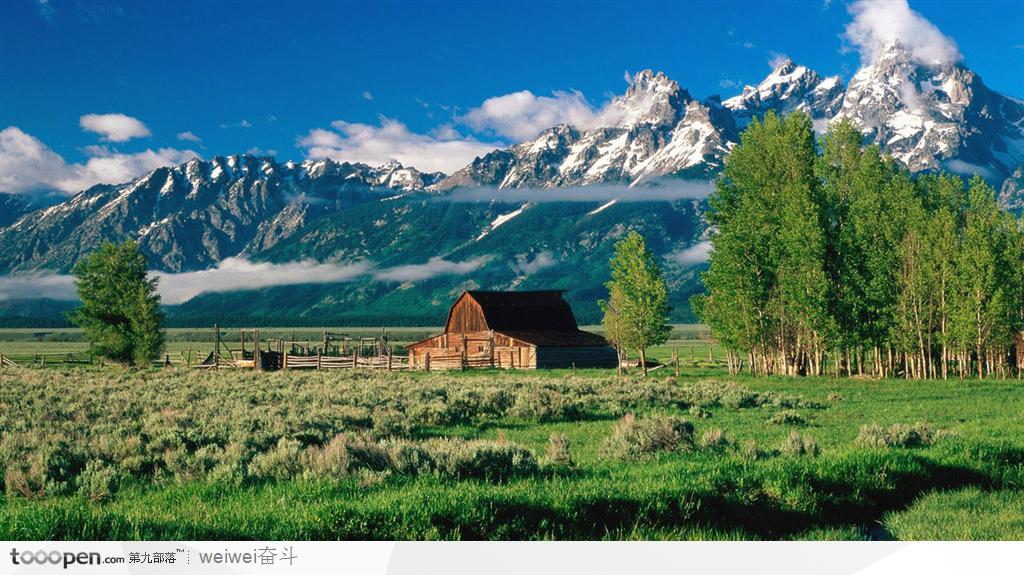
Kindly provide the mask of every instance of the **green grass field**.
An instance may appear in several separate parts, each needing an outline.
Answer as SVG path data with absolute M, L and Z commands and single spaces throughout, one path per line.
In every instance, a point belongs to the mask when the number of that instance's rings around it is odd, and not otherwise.
M 59 364 L 62 355 L 73 354 L 76 359 L 88 360 L 89 344 L 83 339 L 81 330 L 73 328 L 0 328 L 0 353 L 21 363 L 30 363 L 39 354 L 49 355 L 54 364 Z M 668 364 L 675 349 L 683 365 L 693 366 L 706 363 L 710 359 L 719 363 L 725 360 L 725 349 L 711 341 L 706 326 L 694 324 L 673 325 L 670 342 L 649 349 L 649 359 Z M 171 328 L 166 330 L 166 352 L 181 355 L 191 361 L 200 361 L 213 349 L 214 333 L 212 328 Z M 263 347 L 269 337 L 314 344 L 322 340 L 323 329 L 300 328 L 269 328 L 259 330 Z M 397 353 L 403 353 L 404 346 L 443 331 L 441 327 L 404 327 L 400 328 L 387 328 L 389 339 Z M 380 327 L 328 327 L 330 333 L 353 338 L 380 336 Z M 222 328 L 222 340 L 231 349 L 239 349 L 239 330 L 232 328 Z M 583 326 L 585 330 L 601 333 L 601 326 Z
M 197 371 L 184 369 L 129 371 L 113 367 L 0 370 L 0 471 L 5 479 L 0 514 L 1 539 L 1021 539 L 1024 477 L 1024 386 L 1014 380 L 926 382 L 728 377 L 711 369 L 689 369 L 677 380 L 663 368 L 645 379 L 600 371 L 422 373 Z

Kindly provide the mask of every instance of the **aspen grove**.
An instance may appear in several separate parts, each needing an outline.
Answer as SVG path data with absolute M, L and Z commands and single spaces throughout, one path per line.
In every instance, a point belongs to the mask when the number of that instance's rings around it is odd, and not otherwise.
M 729 351 L 729 372 L 747 370 L 760 375 L 862 375 L 915 379 L 961 377 L 1004 377 L 1020 374 L 1020 335 L 1024 325 L 1024 233 L 1019 219 L 999 208 L 993 188 L 977 175 L 966 184 L 960 176 L 943 173 L 912 175 L 872 146 L 863 146 L 862 135 L 846 121 L 835 122 L 817 142 L 809 116 L 799 112 L 782 117 L 772 114 L 751 123 L 730 155 L 710 200 L 708 221 L 714 230 L 709 268 L 703 275 L 706 293 L 694 298 L 694 309 Z

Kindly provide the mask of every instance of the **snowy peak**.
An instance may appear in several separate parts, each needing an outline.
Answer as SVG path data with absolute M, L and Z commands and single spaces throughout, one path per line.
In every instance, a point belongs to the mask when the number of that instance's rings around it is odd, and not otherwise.
M 745 86 L 741 94 L 727 100 L 722 104 L 732 111 L 739 126 L 745 126 L 755 117 L 760 117 L 772 110 L 779 115 L 799 110 L 806 112 L 814 119 L 831 117 L 839 110 L 843 97 L 843 84 L 839 77 L 822 78 L 814 71 L 804 66 L 797 65 L 791 60 L 787 59 L 781 63 L 757 86 Z
M 373 185 L 393 190 L 410 191 L 423 189 L 443 179 L 445 174 L 439 172 L 431 173 L 423 173 L 413 167 L 405 167 L 398 160 L 392 159 L 385 164 L 377 168 L 372 169 L 367 173 L 371 176 Z
M 918 64 L 898 41 L 888 43 L 871 64 L 858 71 L 851 81 L 838 117 L 848 119 L 873 142 L 913 171 L 946 169 L 966 175 L 976 173 L 993 180 L 1006 177 L 1024 160 L 1024 104 L 1017 100 L 1003 96 L 987 88 L 977 74 L 959 63 Z
M 629 129 L 638 125 L 645 124 L 657 127 L 671 127 L 680 119 L 684 106 L 692 99 L 688 92 L 680 88 L 678 83 L 670 79 L 661 72 L 656 73 L 651 70 L 642 70 L 634 76 L 631 84 L 624 95 L 613 99 L 602 115 L 602 119 L 607 126 Z
M 206 268 L 226 258 L 265 250 L 294 233 L 310 220 L 346 207 L 383 199 L 391 190 L 417 191 L 441 179 L 444 174 L 425 174 L 394 161 L 376 168 L 361 164 L 322 159 L 280 163 L 269 157 L 232 155 L 214 157 L 207 161 L 193 160 L 177 166 L 160 168 L 122 185 L 97 185 L 57 205 L 22 216 L 0 231 L 0 259 L 10 269 L 25 270 L 39 266 L 66 268 L 102 239 L 132 237 L 154 258 L 150 263 L 160 269 L 174 271 Z

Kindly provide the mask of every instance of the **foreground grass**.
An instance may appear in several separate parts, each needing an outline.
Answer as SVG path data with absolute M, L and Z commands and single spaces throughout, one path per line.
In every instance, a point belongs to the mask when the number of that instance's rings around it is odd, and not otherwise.
M 244 373 L 124 372 L 109 370 L 0 372 L 0 454 L 17 454 L 16 447 L 64 436 L 111 451 L 107 438 L 150 447 L 133 450 L 133 470 L 110 495 L 81 492 L 18 494 L 8 486 L 0 508 L 0 539 L 703 539 L 1023 538 L 1020 490 L 1024 485 L 1024 389 L 1016 382 L 936 382 L 740 379 L 744 393 L 771 393 L 776 400 L 754 407 L 713 400 L 694 412 L 680 400 L 692 386 L 726 385 L 693 378 L 621 381 L 605 372 L 477 372 L 465 374 Z M 280 437 L 297 437 L 314 446 L 353 424 L 337 414 L 366 406 L 400 410 L 414 425 L 408 432 L 415 441 L 441 436 L 509 441 L 542 456 L 552 433 L 568 437 L 574 466 L 542 465 L 536 474 L 503 480 L 464 479 L 371 472 L 270 481 L 241 475 L 193 474 L 179 461 L 204 445 L 245 443 L 256 453 L 271 448 Z M 608 457 L 601 449 L 616 419 L 625 411 L 690 417 L 697 434 L 722 429 L 734 447 L 653 454 L 633 462 Z M 853 445 L 862 424 L 908 423 L 926 421 L 940 436 L 934 446 L 917 448 L 866 448 Z M 490 416 L 468 398 L 504 389 L 514 392 L 517 402 L 579 401 L 572 409 L 544 405 Z M 792 431 L 814 438 L 822 451 L 819 457 L 794 457 L 776 451 Z M 802 424 L 769 423 L 781 410 L 799 414 Z M 423 413 L 424 403 L 442 411 Z M 383 433 L 372 426 L 360 433 Z
M 922 497 L 905 510 L 888 514 L 884 521 L 886 528 L 895 538 L 913 540 L 1021 540 L 1024 536 L 1024 490 L 987 491 L 974 487 L 961 490 L 930 493 Z

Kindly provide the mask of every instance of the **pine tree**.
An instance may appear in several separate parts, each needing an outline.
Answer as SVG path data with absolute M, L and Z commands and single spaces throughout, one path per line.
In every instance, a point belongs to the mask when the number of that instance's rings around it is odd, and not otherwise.
M 157 279 L 147 277 L 146 261 L 133 240 L 126 240 L 122 243 L 104 242 L 100 248 L 75 265 L 73 272 L 81 306 L 69 315 L 69 319 L 83 330 L 86 339 L 95 353 L 110 360 L 143 366 L 157 357 L 163 348 L 164 338 L 161 327 L 163 316 L 159 308 L 160 299 L 156 291 Z

